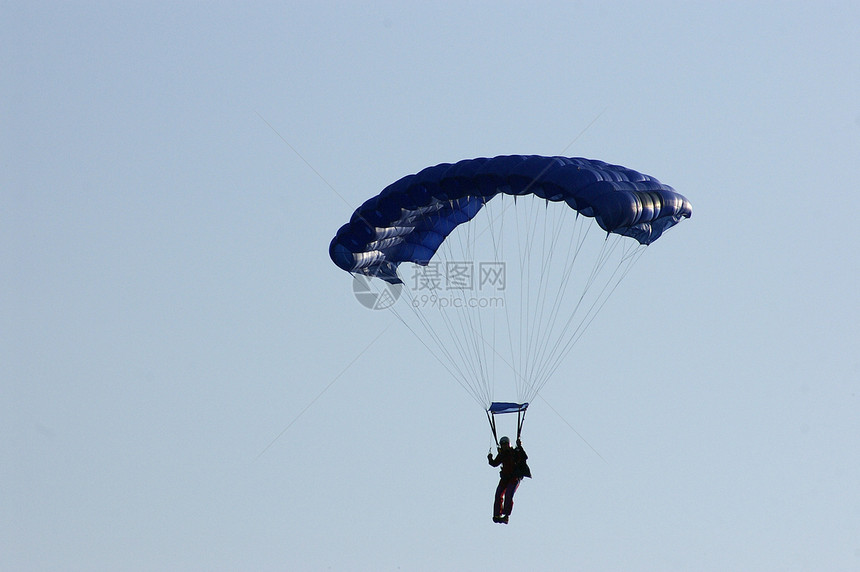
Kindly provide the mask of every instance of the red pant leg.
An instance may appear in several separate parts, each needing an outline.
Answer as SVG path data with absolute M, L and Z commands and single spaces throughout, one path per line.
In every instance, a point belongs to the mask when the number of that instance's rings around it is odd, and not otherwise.
M 510 515 L 512 511 L 514 495 L 521 481 L 519 478 L 514 478 L 505 483 L 504 492 L 504 505 L 503 514 Z
M 493 514 L 496 518 L 501 515 L 502 504 L 505 495 L 505 491 L 508 484 L 507 480 L 501 479 L 499 483 L 495 492 Z

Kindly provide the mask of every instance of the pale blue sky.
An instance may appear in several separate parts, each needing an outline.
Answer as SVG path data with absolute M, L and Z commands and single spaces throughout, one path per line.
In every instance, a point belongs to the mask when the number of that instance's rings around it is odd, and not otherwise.
M 11 570 L 753 570 L 860 570 L 860 284 L 855 219 L 860 209 L 860 7 L 855 3 L 450 3 L 428 8 L 401 3 L 3 3 L 0 12 L 0 320 L 0 568 Z M 506 153 L 562 154 L 603 159 L 655 175 L 692 200 L 694 215 L 650 247 L 530 411 L 524 438 L 535 478 L 521 485 L 510 526 L 489 520 L 497 472 L 485 464 L 491 438 L 482 411 L 389 313 L 366 310 L 353 298 L 350 278 L 328 260 L 328 241 L 357 205 L 399 177 L 436 163 Z

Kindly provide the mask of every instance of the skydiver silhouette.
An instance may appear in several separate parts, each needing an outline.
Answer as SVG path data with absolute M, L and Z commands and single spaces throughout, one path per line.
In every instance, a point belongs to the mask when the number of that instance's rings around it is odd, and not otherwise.
M 493 515 L 493 522 L 507 524 L 513 507 L 513 497 L 520 483 L 525 476 L 531 478 L 531 473 L 526 461 L 528 457 L 522 446 L 521 440 L 517 439 L 515 448 L 511 448 L 509 437 L 500 438 L 498 452 L 495 459 L 490 451 L 487 456 L 489 464 L 494 467 L 501 465 L 500 474 L 500 480 L 495 493 Z

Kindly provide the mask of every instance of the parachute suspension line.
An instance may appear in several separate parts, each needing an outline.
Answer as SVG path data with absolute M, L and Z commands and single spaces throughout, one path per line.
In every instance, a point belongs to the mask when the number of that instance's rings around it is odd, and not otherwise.
M 576 244 L 571 257 L 571 248 L 568 249 L 568 254 L 554 304 L 559 311 L 555 312 L 551 324 L 551 330 L 556 331 L 556 320 L 564 315 L 560 310 L 575 268 L 577 260 L 593 225 L 587 224 L 578 215 L 574 221 L 574 240 L 570 242 L 571 247 Z M 567 321 L 561 330 L 561 334 L 555 337 L 556 341 L 562 338 L 569 324 L 575 319 L 587 290 L 586 286 L 570 313 Z M 549 343 L 551 340 L 548 334 L 547 343 L 544 347 L 541 362 L 546 363 L 548 352 L 551 357 L 554 346 Z
M 524 355 L 525 359 L 521 372 L 522 382 L 518 388 L 518 399 L 522 400 L 526 388 L 530 383 L 529 375 L 534 363 L 535 345 L 534 341 L 540 334 L 540 323 L 538 313 L 535 308 L 539 303 L 544 284 L 543 260 L 539 261 L 538 269 L 533 271 L 532 266 L 537 254 L 544 254 L 546 246 L 546 224 L 538 221 L 542 213 L 545 219 L 546 211 L 542 211 L 535 200 L 530 203 L 526 221 L 530 224 L 526 236 L 526 249 L 523 253 L 524 263 L 522 275 L 526 277 L 538 276 L 538 281 L 535 292 L 532 291 L 532 280 L 526 280 L 527 287 L 525 300 L 523 304 L 526 322 L 526 330 Z M 542 250 L 538 251 L 536 238 L 538 227 L 543 227 L 541 244 Z
M 496 370 L 492 353 L 495 347 L 495 313 L 487 317 L 481 303 L 481 299 L 476 293 L 480 290 L 481 281 L 480 270 L 482 261 L 476 259 L 476 247 L 479 237 L 477 233 L 473 231 L 472 238 L 470 256 L 471 267 L 470 302 L 474 307 L 474 312 L 481 329 L 479 342 L 482 351 L 483 363 L 486 364 L 487 372 L 486 386 L 488 399 L 491 403 L 494 392 Z M 490 336 L 488 341 L 484 323 L 487 319 L 491 317 L 489 329 Z M 478 274 L 478 289 L 475 288 L 475 277 L 476 265 Z M 477 224 L 473 228 L 477 230 Z
M 481 393 L 483 396 L 482 405 L 490 401 L 482 360 L 480 358 L 480 341 L 470 320 L 469 312 L 464 311 L 453 311 L 454 320 L 451 316 L 450 308 L 444 308 L 440 307 L 431 311 L 438 311 L 442 321 L 445 325 L 452 341 L 461 359 L 468 367 L 471 372 L 470 377 L 477 387 L 483 389 Z
M 494 362 L 488 359 L 487 348 L 492 342 L 487 340 L 487 333 L 484 323 L 483 313 L 477 305 L 477 300 L 473 294 L 475 290 L 474 274 L 476 263 L 476 247 L 478 239 L 477 225 L 472 223 L 466 234 L 466 245 L 463 249 L 464 256 L 462 261 L 464 269 L 468 269 L 468 280 L 462 289 L 458 291 L 461 299 L 461 304 L 464 309 L 463 314 L 468 320 L 472 333 L 472 342 L 476 357 L 480 363 L 483 376 L 481 380 L 488 402 L 492 402 L 493 388 Z M 485 198 L 481 197 L 483 208 L 487 208 Z
M 444 302 L 446 308 L 442 307 L 442 298 L 437 294 L 435 298 L 437 308 L 430 311 L 437 311 L 447 330 L 449 335 L 462 359 L 471 371 L 471 379 L 477 387 L 483 386 L 483 376 L 477 359 L 472 350 L 469 338 L 470 333 L 467 325 L 463 323 L 464 316 L 460 315 L 453 316 L 461 323 L 456 327 L 448 311 L 448 301 Z M 454 259 L 453 250 L 453 236 L 447 243 L 443 243 L 443 253 L 438 263 L 446 263 L 446 281 L 448 278 L 448 272 L 450 268 L 450 262 Z M 460 245 L 462 250 L 462 237 L 459 233 Z M 450 291 L 453 298 L 454 291 Z M 449 253 L 447 258 L 444 253 Z M 446 283 L 446 292 L 448 286 Z
M 501 215 L 497 233 L 494 228 L 496 219 L 485 198 L 484 203 L 484 210 L 487 217 L 487 228 L 489 229 L 493 250 L 494 260 L 485 262 L 498 262 L 503 259 L 504 251 L 503 247 L 504 231 L 504 216 Z M 496 346 L 497 342 L 496 335 L 498 322 L 497 319 L 497 311 L 492 313 L 493 318 L 492 329 L 492 343 L 491 347 L 493 354 L 497 354 Z M 495 365 L 497 360 L 493 358 L 492 362 L 493 366 L 491 374 L 491 395 L 495 394 L 495 384 L 497 373 Z M 504 193 L 501 193 L 498 200 L 495 204 L 504 205 L 503 201 Z M 481 268 L 479 263 L 479 286 L 483 284 L 483 277 L 481 274 Z M 505 322 L 508 328 L 508 335 L 510 340 L 510 326 L 507 320 Z M 502 212 L 499 214 L 503 215 L 507 207 L 500 206 Z M 505 311 L 507 317 L 507 304 L 505 303 Z M 506 302 L 503 298 L 502 302 Z
M 645 251 L 646 246 L 630 242 L 627 237 L 617 236 L 612 249 L 623 242 L 628 246 L 622 248 L 621 259 L 588 310 L 585 317 L 573 333 L 568 337 L 567 341 L 555 355 L 553 362 L 547 364 L 538 387 L 538 391 L 544 386 L 560 366 L 568 352 L 582 336 L 619 285 Z M 602 264 L 606 263 L 605 257 Z
M 485 399 L 485 404 L 491 402 L 492 391 L 490 385 L 490 375 L 483 332 L 484 330 L 481 320 L 481 313 L 470 308 L 473 303 L 468 297 L 469 288 L 465 284 L 460 287 L 456 284 L 451 295 L 456 295 L 460 309 L 453 312 L 454 316 L 458 320 L 459 327 L 455 327 L 452 320 L 448 319 L 446 314 L 447 322 L 452 331 L 452 337 L 458 338 L 455 333 L 462 331 L 463 335 L 464 352 L 472 358 L 475 375 L 475 382 L 481 386 Z M 474 262 L 475 245 L 477 238 L 476 233 L 477 225 L 463 225 L 462 232 L 456 233 L 459 246 L 459 257 L 453 250 L 454 241 L 447 241 L 448 263 L 452 265 L 445 272 L 456 270 L 458 264 L 461 271 Z
M 505 361 L 497 352 L 498 357 L 506 363 L 513 373 L 515 390 L 520 401 L 524 393 L 523 388 L 530 384 L 524 374 L 529 361 L 527 345 L 523 342 L 531 337 L 528 316 L 529 308 L 527 302 L 531 286 L 529 278 L 530 243 L 529 238 L 534 229 L 527 223 L 530 219 L 530 212 L 527 208 L 534 205 L 534 199 L 512 210 L 511 215 L 514 219 L 515 233 L 515 251 L 511 256 L 516 265 L 506 269 L 507 283 L 505 289 L 507 300 L 505 304 L 505 323 L 507 330 L 510 362 Z M 516 324 L 513 318 L 509 303 L 513 295 L 510 292 L 512 283 L 517 283 L 512 287 L 519 292 L 519 307 L 514 309 L 518 319 Z M 507 260 L 504 256 L 499 260 Z
M 520 341 L 524 348 L 523 354 L 524 360 L 520 374 L 521 383 L 518 388 L 518 396 L 521 401 L 525 393 L 525 388 L 531 384 L 529 373 L 534 367 L 535 347 L 534 341 L 539 334 L 539 323 L 537 319 L 536 307 L 539 303 L 544 286 L 546 277 L 541 271 L 540 262 L 543 257 L 538 248 L 538 228 L 541 228 L 544 239 L 546 235 L 546 225 L 540 221 L 541 210 L 539 200 L 533 199 L 528 203 L 528 209 L 524 209 L 526 217 L 527 228 L 525 249 L 522 253 L 523 262 L 521 276 L 525 285 L 523 289 L 525 296 L 523 308 L 526 335 Z M 537 284 L 533 285 L 533 278 L 536 274 L 538 278 Z M 545 249 L 545 241 L 541 244 Z
M 457 364 L 457 356 L 464 367 L 470 372 L 463 375 L 463 382 L 472 388 L 473 394 L 483 396 L 475 399 L 485 406 L 492 401 L 491 371 L 489 367 L 495 364 L 487 358 L 487 344 L 493 347 L 484 334 L 485 329 L 480 311 L 469 307 L 476 304 L 467 298 L 469 292 L 468 288 L 446 288 L 446 298 L 431 297 L 431 311 L 439 311 L 439 320 L 444 326 L 454 350 L 445 350 L 446 344 L 429 323 L 425 312 L 416 311 L 416 315 L 451 362 Z M 475 244 L 479 235 L 476 225 L 460 225 L 454 235 L 443 243 L 439 256 L 447 263 L 474 263 Z M 454 270 L 454 264 L 445 270 Z M 413 309 L 421 305 L 413 303 Z M 455 366 L 459 371 L 463 371 L 460 366 Z
M 570 210 L 566 209 L 549 210 L 545 201 L 543 212 L 546 219 L 542 224 L 545 234 L 540 243 L 545 248 L 539 253 L 538 241 L 534 239 L 536 226 L 528 226 L 526 232 L 522 232 L 522 223 L 517 217 L 518 237 L 527 236 L 529 240 L 519 242 L 523 270 L 522 275 L 537 274 L 538 282 L 536 293 L 530 284 L 524 284 L 521 290 L 520 328 L 524 335 L 520 339 L 520 358 L 516 365 L 517 379 L 527 391 L 518 390 L 521 401 L 530 401 L 550 379 L 572 347 L 580 338 L 640 255 L 641 250 L 627 249 L 616 269 L 612 272 L 588 307 L 578 326 L 572 329 L 589 292 L 619 244 L 629 244 L 628 238 L 615 235 L 601 243 L 601 250 L 571 313 L 562 310 L 577 261 L 593 224 L 588 224 L 575 210 L 571 228 L 568 232 Z M 560 280 L 550 280 L 551 270 L 558 263 L 562 268 Z M 567 249 L 557 249 L 560 239 L 567 239 Z M 539 272 L 528 261 L 540 260 Z M 564 321 L 559 335 L 558 321 Z M 565 256 L 559 257 L 556 251 L 565 252 Z
M 545 359 L 546 349 L 549 345 L 555 330 L 556 317 L 561 313 L 561 304 L 569 279 L 570 273 L 567 268 L 573 241 L 569 240 L 567 249 L 558 249 L 557 244 L 561 238 L 569 236 L 565 223 L 570 220 L 571 210 L 564 208 L 558 208 L 551 211 L 545 209 L 544 215 L 547 220 L 542 226 L 544 233 L 543 250 L 541 251 L 540 290 L 534 313 L 538 325 L 534 329 L 537 335 L 533 337 L 532 365 L 526 375 L 528 382 L 528 395 L 523 396 L 523 401 L 530 401 L 534 396 L 534 386 L 537 380 L 535 376 Z M 557 268 L 556 258 L 560 258 L 563 252 L 566 257 L 562 266 L 563 272 L 560 279 L 553 278 L 553 269 Z M 555 283 L 554 295 L 550 297 L 550 286 Z M 576 231 L 578 218 L 574 217 L 573 222 L 574 231 Z
M 557 283 L 553 303 L 549 304 L 550 296 L 550 285 L 554 280 L 547 278 L 551 274 L 557 251 L 556 247 L 560 237 L 564 235 L 563 228 L 568 209 L 560 208 L 553 211 L 544 210 L 545 223 L 541 224 L 543 231 L 543 248 L 541 252 L 541 266 L 538 273 L 540 277 L 539 290 L 533 314 L 536 324 L 532 329 L 535 333 L 530 341 L 531 347 L 529 353 L 532 362 L 530 368 L 525 375 L 528 392 L 521 395 L 521 400 L 526 401 L 531 400 L 535 379 L 535 372 L 542 362 L 543 356 L 553 334 L 555 318 L 559 313 L 560 294 L 564 291 L 566 284 L 564 278 L 555 282 Z M 570 246 L 569 242 L 567 252 L 569 257 Z
M 508 355 L 511 363 L 509 365 L 514 375 L 514 387 L 518 387 L 519 381 L 521 374 L 521 364 L 517 361 L 518 351 L 514 347 L 515 334 L 512 332 L 520 330 L 513 327 L 512 311 L 508 302 L 509 290 L 510 283 L 514 279 L 512 270 L 510 273 L 505 266 L 505 323 L 507 334 L 509 351 Z M 516 217 L 516 209 L 514 209 L 513 217 L 514 216 L 515 233 L 519 238 L 519 222 Z M 505 260 L 505 252 L 500 250 L 497 257 L 499 261 Z M 501 242 L 500 246 L 504 247 L 505 243 Z M 503 216 L 507 208 L 502 211 Z M 505 219 L 502 215 L 503 225 Z M 504 235 L 500 231 L 500 237 Z
M 523 425 L 525 420 L 526 410 L 522 409 L 517 412 L 518 416 L 516 440 L 519 441 L 521 437 Z
M 400 314 L 396 309 L 396 305 L 389 308 L 392 312 L 418 339 L 468 393 L 483 407 L 487 399 L 468 381 L 475 378 L 474 365 L 463 354 L 460 345 L 454 344 L 460 359 L 455 356 L 430 322 L 426 314 L 421 310 L 422 306 L 426 307 L 439 306 L 438 298 L 434 300 L 432 296 L 425 295 L 423 300 L 417 298 L 408 288 L 404 288 L 407 294 L 409 306 L 416 318 L 432 341 L 435 348 L 423 340 Z M 421 290 L 420 277 L 416 277 L 416 289 Z M 449 325 L 449 334 L 454 337 Z M 471 373 L 467 372 L 471 368 Z
M 442 245 L 428 276 L 415 275 L 415 288 L 404 288 L 409 305 L 427 336 L 420 336 L 395 306 L 389 309 L 422 343 L 475 401 L 485 408 L 492 403 L 496 380 L 502 378 L 500 368 L 503 364 L 513 372 L 513 387 L 520 402 L 531 402 L 560 367 L 569 351 L 581 337 L 644 250 L 625 247 L 637 242 L 629 238 L 613 234 L 596 243 L 599 249 L 589 272 L 579 272 L 581 255 L 595 222 L 570 208 L 550 208 L 548 201 L 532 197 L 513 197 L 509 204 L 502 193 L 496 201 L 482 199 L 484 212 L 470 224 L 460 224 Z M 481 274 L 480 262 L 490 262 L 488 248 L 497 262 L 505 262 L 506 254 L 511 258 L 504 270 L 506 283 L 496 282 L 494 305 L 502 298 L 505 314 L 497 313 L 487 316 L 481 309 L 487 301 L 475 293 L 487 284 Z M 446 277 L 451 281 L 458 262 L 472 265 L 472 288 L 456 288 L 456 284 L 442 282 Z M 604 269 L 620 250 L 621 260 L 608 277 Z M 577 296 L 569 297 L 574 278 L 581 291 Z M 511 308 L 511 297 L 520 297 L 520 308 Z M 426 288 L 434 279 L 442 289 L 434 291 Z M 478 251 L 479 240 L 488 230 L 490 235 L 480 242 L 484 251 Z M 516 247 L 507 254 L 508 240 Z M 514 221 L 506 220 L 509 209 Z M 511 292 L 517 285 L 520 293 Z
M 497 447 L 501 447 L 498 440 L 496 427 L 495 422 L 495 415 L 488 410 L 486 412 L 490 426 L 492 431 L 493 437 Z
M 533 273 L 530 268 L 528 274 L 538 276 L 537 290 L 534 297 L 534 301 L 528 300 L 528 310 L 532 320 L 529 330 L 532 334 L 526 339 L 527 347 L 526 353 L 529 361 L 525 366 L 523 373 L 524 382 L 519 395 L 520 401 L 526 401 L 533 384 L 533 372 L 539 362 L 538 358 L 547 330 L 544 318 L 548 288 L 551 281 L 546 278 L 553 258 L 553 245 L 558 234 L 557 222 L 550 224 L 548 208 L 544 208 L 542 214 L 543 220 L 539 222 L 537 217 L 533 217 L 534 225 L 542 227 L 542 232 L 540 249 L 532 247 L 529 262 L 538 258 L 538 267 Z M 549 235 L 550 246 L 546 244 Z
M 451 375 L 463 389 L 473 397 L 480 405 L 484 405 L 482 398 L 468 383 L 468 377 L 458 365 L 458 363 L 446 349 L 444 344 L 440 340 L 438 335 L 428 323 L 426 318 L 419 312 L 414 304 L 414 299 L 409 292 L 409 304 L 415 314 L 425 330 L 435 343 L 436 349 L 435 349 L 425 342 L 392 305 L 389 309 L 413 334 L 418 340 L 429 352 Z M 443 360 L 441 356 L 445 356 Z
M 568 237 L 564 224 L 569 218 L 570 210 L 565 208 L 549 210 L 545 201 L 542 209 L 539 200 L 535 199 L 515 210 L 516 231 L 520 268 L 508 272 L 512 279 L 521 278 L 520 289 L 519 327 L 514 329 L 523 333 L 518 338 L 518 351 L 511 350 L 511 356 L 515 359 L 514 370 L 519 401 L 529 401 L 528 396 L 534 396 L 534 372 L 539 368 L 554 331 L 554 325 L 560 314 L 560 304 L 572 271 L 571 262 L 564 265 L 563 280 L 556 282 L 552 277 L 551 268 L 555 262 L 557 241 Z M 569 262 L 575 241 L 567 240 L 566 258 Z M 584 225 L 576 224 L 580 219 L 577 212 L 573 220 L 574 231 L 580 232 Z M 557 284 L 554 297 L 550 298 L 550 286 L 553 282 Z M 509 339 L 512 346 L 514 337 L 510 331 L 512 322 L 508 318 Z M 529 281 L 521 281 L 530 276 L 538 279 L 536 287 Z M 538 225 L 543 232 L 538 239 Z M 582 240 L 573 254 L 578 254 Z M 549 308 L 553 309 L 547 318 Z
M 560 366 L 564 357 L 571 347 L 577 343 L 587 329 L 590 324 L 596 317 L 599 312 L 608 300 L 608 299 L 620 283 L 620 278 L 612 287 L 609 294 L 604 296 L 595 310 L 577 329 L 575 333 L 569 339 L 565 346 L 557 356 L 554 364 L 546 370 L 545 376 L 541 383 L 543 385 L 551 378 Z M 623 273 L 625 276 L 629 269 L 629 264 L 628 269 Z
M 478 328 L 473 337 L 475 348 L 479 353 L 479 358 L 483 367 L 484 377 L 483 382 L 488 401 L 492 403 L 493 390 L 495 375 L 495 361 L 487 358 L 487 346 L 493 347 L 492 337 L 495 333 L 492 327 L 488 328 L 492 338 L 487 340 L 487 331 L 484 325 L 484 317 L 477 300 L 474 295 L 475 289 L 475 267 L 480 266 L 479 261 L 475 260 L 477 251 L 476 247 L 479 235 L 477 231 L 478 225 L 473 223 L 468 234 L 468 256 L 462 260 L 468 265 L 469 275 L 468 289 L 462 289 L 463 305 L 470 304 L 473 311 L 466 310 L 467 314 L 474 315 Z M 482 210 L 487 210 L 487 199 L 481 196 Z M 468 292 L 469 298 L 465 299 Z
M 514 384 L 516 389 L 520 378 L 519 370 L 516 364 L 517 354 L 514 348 L 514 339 L 517 337 L 513 335 L 509 295 L 509 285 L 513 277 L 513 269 L 506 266 L 496 267 L 497 271 L 505 273 L 496 276 L 496 280 L 501 276 L 502 283 L 495 291 L 497 295 L 495 301 L 501 301 L 504 311 L 504 319 L 502 325 L 506 331 L 509 360 L 505 360 L 497 348 L 495 335 L 496 329 L 496 314 L 494 311 L 494 333 L 492 350 L 494 355 L 493 363 L 500 359 L 514 374 Z M 505 193 L 499 193 L 500 200 L 493 204 L 498 205 L 499 213 L 493 213 L 493 209 L 488 209 L 489 228 L 491 232 L 494 259 L 492 262 L 505 264 L 506 233 L 505 229 L 506 213 L 517 202 L 515 194 L 511 204 L 505 204 Z M 519 236 L 519 221 L 515 219 L 517 236 Z M 495 223 L 498 219 L 497 229 Z M 515 214 L 517 209 L 513 209 Z
M 469 341 L 472 356 L 476 363 L 476 371 L 481 375 L 478 380 L 483 388 L 488 403 L 492 401 L 492 391 L 490 385 L 490 373 L 488 369 L 489 365 L 486 352 L 486 344 L 480 310 L 473 308 L 474 302 L 467 297 L 470 290 L 466 284 L 461 288 L 454 288 L 459 298 L 462 312 L 454 312 L 459 318 L 463 331 L 470 335 Z M 460 244 L 461 260 L 452 260 L 453 264 L 463 264 L 465 269 L 470 263 L 473 274 L 474 268 L 475 243 L 477 239 L 475 231 L 477 225 L 466 225 L 465 233 L 459 233 L 458 237 Z
M 514 330 L 520 332 L 517 342 L 517 353 L 518 359 L 515 365 L 518 376 L 515 380 L 517 394 L 521 392 L 520 379 L 527 366 L 528 359 L 524 351 L 524 339 L 529 339 L 529 333 L 527 316 L 530 282 L 524 278 L 528 275 L 527 268 L 529 238 L 531 230 L 528 225 L 524 232 L 521 226 L 527 222 L 528 218 L 524 221 L 519 220 L 523 211 L 528 212 L 528 204 L 520 208 L 515 208 L 513 214 L 517 226 L 515 235 L 517 239 L 518 268 L 519 292 L 520 297 L 519 306 L 518 327 Z M 516 204 L 516 194 L 514 198 Z
M 489 220 L 490 233 L 493 237 L 493 259 L 487 262 L 496 263 L 504 259 L 505 250 L 504 245 L 505 221 L 504 216 L 498 225 L 499 229 L 498 232 L 493 231 L 493 227 L 495 222 L 495 218 L 490 216 L 489 210 L 486 215 Z M 500 291 L 504 294 L 507 280 L 507 276 L 501 277 L 502 283 L 498 284 L 499 276 L 498 273 L 493 280 L 494 290 L 493 303 L 500 301 L 504 307 L 505 313 L 505 318 L 507 318 L 508 308 L 507 299 L 503 296 L 495 296 Z M 494 305 L 493 310 L 493 353 L 498 355 L 496 343 L 501 343 L 501 339 L 497 340 L 495 335 L 498 331 L 500 322 L 499 317 L 498 307 Z M 503 192 L 497 201 L 503 213 L 505 208 L 503 200 L 504 194 Z M 508 339 L 510 339 L 511 326 L 507 319 L 500 323 L 508 328 Z M 496 369 L 494 366 L 493 371 L 493 393 L 495 396 Z M 483 280 L 479 268 L 478 280 L 479 286 Z M 497 360 L 493 358 L 493 365 Z M 497 272 L 499 268 L 495 266 Z M 498 235 L 498 241 L 495 239 Z
M 554 310 L 547 326 L 539 357 L 536 361 L 540 364 L 546 363 L 548 350 L 551 346 L 552 335 L 556 330 L 557 319 L 563 314 L 561 307 L 579 254 L 591 225 L 581 224 L 582 220 L 577 214 L 573 221 L 574 231 L 570 233 L 574 239 L 569 241 L 561 278 L 558 283 L 555 297 L 551 306 Z M 535 397 L 536 393 L 534 386 L 532 386 L 533 393 L 531 397 Z M 572 315 L 576 315 L 577 307 L 573 308 Z M 538 383 L 537 379 L 533 378 L 533 383 Z
M 552 224 L 538 220 L 535 211 L 539 209 L 538 200 L 528 202 L 529 208 L 515 209 L 515 219 L 517 230 L 519 272 L 509 272 L 510 277 L 536 275 L 540 280 L 535 293 L 530 282 L 520 282 L 520 326 L 516 330 L 524 332 L 518 339 L 518 352 L 513 351 L 513 336 L 511 332 L 511 319 L 506 320 L 511 351 L 510 356 L 515 359 L 514 372 L 520 401 L 529 401 L 523 396 L 534 395 L 534 382 L 533 373 L 543 360 L 535 358 L 545 353 L 559 314 L 559 305 L 572 271 L 572 262 L 567 262 L 562 281 L 558 283 L 552 305 L 548 304 L 551 279 L 547 278 L 549 267 L 554 263 L 555 247 L 560 238 L 568 236 L 566 232 L 562 232 L 569 210 L 562 208 L 550 211 L 545 203 L 541 215 L 547 220 L 550 214 L 555 214 Z M 574 255 L 578 254 L 582 241 L 568 241 L 566 260 L 570 261 L 574 243 L 579 242 Z M 538 252 L 541 256 L 535 256 L 537 248 L 536 232 L 539 224 L 543 230 L 540 244 L 544 248 Z M 581 235 L 584 224 L 575 224 L 580 221 L 579 213 L 575 213 L 573 229 Z M 550 314 L 548 328 L 544 317 L 549 306 L 555 309 Z M 509 304 L 505 304 L 506 315 L 510 317 Z M 531 262 L 539 258 L 537 269 Z M 521 221 L 523 211 L 527 221 Z M 533 224 L 525 225 L 530 220 Z
M 596 261 L 578 299 L 574 309 L 562 328 L 561 334 L 557 336 L 549 351 L 542 368 L 535 381 L 535 395 L 547 382 L 551 376 L 548 371 L 554 372 L 575 342 L 581 336 L 583 323 L 590 322 L 589 315 L 602 294 L 598 294 L 591 306 L 585 311 L 585 315 L 579 322 L 578 326 L 574 329 L 573 334 L 570 334 L 571 325 L 576 317 L 596 277 L 606 263 L 607 257 L 605 252 L 607 241 L 603 241 L 601 248 L 601 252 Z
M 526 259 L 529 266 L 528 271 L 523 275 L 531 276 L 538 275 L 538 280 L 535 293 L 531 289 L 532 280 L 529 280 L 529 287 L 526 318 L 529 322 L 528 329 L 529 334 L 525 341 L 526 346 L 525 353 L 527 360 L 523 374 L 523 383 L 518 390 L 518 397 L 521 401 L 527 388 L 531 382 L 530 374 L 534 367 L 537 344 L 535 342 L 541 335 L 541 325 L 540 316 L 537 309 L 540 304 L 546 282 L 545 277 L 546 236 L 547 232 L 546 219 L 547 213 L 546 209 L 541 210 L 538 201 L 533 200 L 529 220 L 532 226 L 529 230 L 530 242 Z M 540 248 L 537 241 L 538 227 L 542 230 L 541 235 Z M 532 266 L 536 259 L 538 268 L 533 272 Z M 544 220 L 540 221 L 541 215 Z

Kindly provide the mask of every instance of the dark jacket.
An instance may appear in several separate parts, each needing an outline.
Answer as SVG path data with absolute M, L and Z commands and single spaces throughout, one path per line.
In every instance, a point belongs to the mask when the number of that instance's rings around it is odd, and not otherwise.
M 531 473 L 526 461 L 528 457 L 521 445 L 514 448 L 500 448 L 497 455 L 494 459 L 492 455 L 488 455 L 488 461 L 491 466 L 496 467 L 501 465 L 500 474 L 500 479 L 509 479 L 513 478 L 520 479 L 524 477 L 531 477 Z

